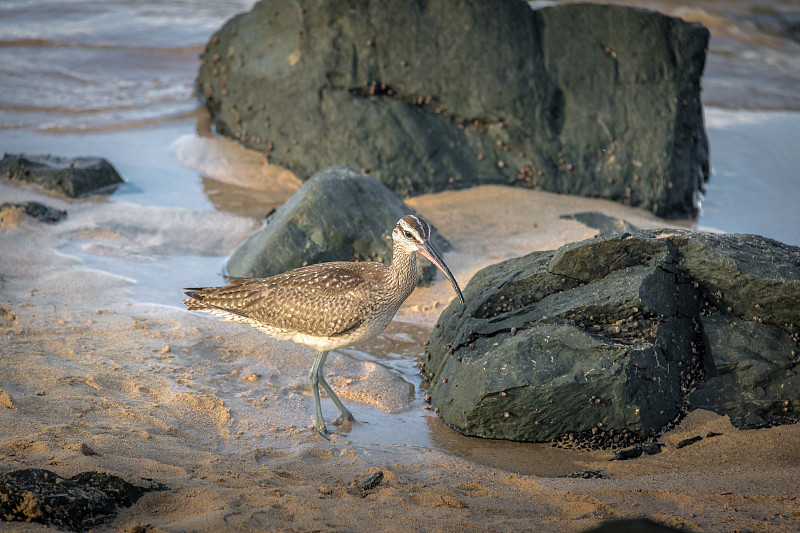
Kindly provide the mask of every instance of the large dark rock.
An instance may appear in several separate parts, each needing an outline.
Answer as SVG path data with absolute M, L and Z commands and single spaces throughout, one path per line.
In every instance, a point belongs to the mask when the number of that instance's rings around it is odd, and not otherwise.
M 757 427 L 800 419 L 800 304 L 800 249 L 754 235 L 719 235 L 678 231 L 639 231 L 622 235 L 570 244 L 555 251 L 535 253 L 488 267 L 476 274 L 464 290 L 466 305 L 451 305 L 443 312 L 431 336 L 423 370 L 432 387 L 431 402 L 445 422 L 468 435 L 527 441 L 549 441 L 564 438 L 581 445 L 602 446 L 623 445 L 649 438 L 668 428 L 691 408 L 702 408 L 728 415 L 737 427 Z
M 533 10 L 524 1 L 371 2 L 323 1 L 307 9 L 293 2 L 263 0 L 251 12 L 231 18 L 212 38 L 203 56 L 197 84 L 215 118 L 216 130 L 268 155 L 304 178 L 331 164 L 346 164 L 369 173 L 403 196 L 488 183 L 509 184 L 612 199 L 645 208 L 663 216 L 695 215 L 697 197 L 708 177 L 708 149 L 699 95 L 709 33 L 702 26 L 648 11 L 601 5 L 566 5 Z
M 124 181 L 114 168 L 107 160 L 96 157 L 85 157 L 67 158 L 49 155 L 6 154 L 0 162 L 0 175 L 12 181 L 27 182 L 74 198 L 96 193 L 109 192 Z
M 371 177 L 344 166 L 334 166 L 319 172 L 310 179 L 282 206 L 267 219 L 266 225 L 238 248 L 227 263 L 227 274 L 245 277 L 267 277 L 309 264 L 334 261 L 371 260 L 390 264 L 392 257 L 391 233 L 399 219 L 415 212 L 383 184 Z M 419 262 L 422 281 L 431 281 L 436 267 L 420 256 Z M 450 248 L 450 244 L 433 229 L 432 242 L 441 253 Z
M 114 475 L 98 472 L 84 472 L 67 479 L 45 469 L 25 469 L 0 474 L 0 519 L 7 521 L 37 522 L 71 530 L 85 530 L 113 519 L 118 507 L 131 507 L 146 491 L 165 490 L 165 486 L 152 482 L 146 482 L 146 486 L 133 485 Z

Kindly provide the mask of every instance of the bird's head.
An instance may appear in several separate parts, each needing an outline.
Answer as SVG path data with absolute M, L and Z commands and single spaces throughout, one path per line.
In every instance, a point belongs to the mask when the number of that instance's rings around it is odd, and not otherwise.
M 427 222 L 420 217 L 415 215 L 408 215 L 399 220 L 392 234 L 395 246 L 410 252 L 418 252 L 424 256 L 441 270 L 448 279 L 462 304 L 464 303 L 463 295 L 459 286 L 453 275 L 439 254 L 429 241 L 431 233 L 430 227 Z

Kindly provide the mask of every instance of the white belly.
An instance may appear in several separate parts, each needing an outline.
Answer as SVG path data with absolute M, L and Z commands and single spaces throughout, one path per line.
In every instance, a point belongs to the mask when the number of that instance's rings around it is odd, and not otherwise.
M 375 316 L 358 328 L 344 335 L 330 337 L 326 336 L 316 336 L 298 332 L 286 331 L 278 328 L 266 326 L 254 326 L 269 335 L 280 340 L 287 340 L 314 348 L 319 351 L 327 351 L 353 345 L 365 340 L 378 336 L 388 325 L 394 317 L 395 312 L 385 313 L 380 316 Z

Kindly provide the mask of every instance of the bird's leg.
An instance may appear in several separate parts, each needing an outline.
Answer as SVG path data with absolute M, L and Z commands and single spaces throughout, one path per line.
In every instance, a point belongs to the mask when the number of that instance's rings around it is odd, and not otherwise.
M 353 416 L 347 408 L 343 404 L 326 381 L 323 375 L 319 375 L 319 383 L 336 405 L 339 411 L 340 415 L 333 423 L 337 425 L 345 423 L 350 423 L 355 420 Z M 328 354 L 326 351 L 319 366 L 319 371 L 322 372 L 324 364 Z
M 319 432 L 321 435 L 326 436 L 327 430 L 323 419 L 318 387 L 320 378 L 319 372 L 327 355 L 327 351 L 318 351 L 316 357 L 309 374 L 309 377 L 316 415 L 315 430 Z M 327 390 L 327 384 L 322 386 Z
M 320 384 L 336 405 L 340 414 L 333 422 L 336 426 L 345 423 L 350 423 L 356 420 L 351 413 L 342 403 L 329 385 L 321 375 L 320 378 Z

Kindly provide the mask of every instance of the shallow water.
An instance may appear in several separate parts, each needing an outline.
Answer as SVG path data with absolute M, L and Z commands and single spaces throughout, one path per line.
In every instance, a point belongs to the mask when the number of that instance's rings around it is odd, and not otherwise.
M 221 182 L 182 165 L 176 156 L 174 143 L 187 135 L 206 135 L 193 91 L 198 56 L 208 38 L 227 18 L 252 6 L 252 1 L 207 2 L 196 0 L 161 2 L 110 1 L 32 2 L 21 0 L 0 3 L 0 149 L 6 152 L 49 153 L 67 156 L 92 155 L 107 157 L 127 180 L 108 201 L 204 211 L 223 211 L 258 220 L 286 197 Z M 800 17 L 800 4 L 792 2 L 694 1 L 689 9 L 681 2 L 637 3 L 707 23 L 714 34 L 704 83 L 707 126 L 711 144 L 712 175 L 697 227 L 729 232 L 757 233 L 800 246 L 800 211 L 796 206 L 800 193 L 798 137 L 800 130 L 800 48 L 782 22 Z M 380 364 L 413 386 L 416 398 L 408 410 L 391 414 L 359 403 L 357 424 L 341 438 L 355 445 L 382 453 L 398 446 L 442 449 L 507 470 L 560 476 L 575 470 L 581 455 L 543 446 L 478 440 L 460 436 L 425 408 L 415 365 L 431 326 L 423 324 L 395 323 L 378 339 L 352 350 L 342 350 L 347 356 Z M 61 250 L 82 260 L 86 266 L 131 279 L 131 300 L 179 307 L 184 284 L 218 284 L 224 256 L 123 256 L 91 251 L 77 241 Z M 239 391 L 221 383 L 221 398 L 235 398 Z M 336 410 L 326 399 L 326 415 Z
M 767 236 L 800 247 L 800 151 L 797 146 L 800 135 L 800 113 L 783 111 L 759 111 L 735 112 L 719 109 L 706 109 L 706 123 L 711 145 L 713 174 L 709 180 L 699 225 L 730 233 L 752 233 Z
M 110 201 L 205 210 L 214 210 L 213 202 L 206 196 L 201 179 L 197 172 L 178 164 L 170 145 L 182 135 L 193 131 L 195 127 L 195 117 L 187 117 L 137 128 L 95 132 L 63 134 L 15 129 L 0 130 L 0 149 L 7 153 L 49 153 L 70 157 L 82 155 L 100 156 L 109 160 L 126 181 L 109 197 Z
M 359 403 L 355 406 L 357 422 L 346 430 L 332 428 L 333 433 L 352 446 L 368 450 L 374 453 L 391 453 L 391 450 L 406 447 L 440 449 L 485 465 L 520 474 L 530 474 L 547 477 L 563 477 L 586 468 L 581 463 L 599 455 L 594 453 L 555 448 L 548 444 L 523 443 L 481 439 L 462 435 L 448 426 L 432 412 L 423 399 L 425 392 L 416 364 L 423 356 L 422 346 L 430 335 L 431 325 L 394 321 L 381 336 L 358 347 L 339 351 L 360 360 L 367 360 L 387 367 L 414 387 L 416 397 L 406 410 L 398 413 L 387 413 L 377 408 Z M 337 411 L 331 400 L 323 399 L 323 410 L 326 417 L 335 418 Z

